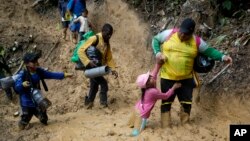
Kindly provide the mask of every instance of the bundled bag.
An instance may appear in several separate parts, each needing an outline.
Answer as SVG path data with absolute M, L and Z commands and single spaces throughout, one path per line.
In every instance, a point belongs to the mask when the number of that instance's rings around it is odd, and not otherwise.
M 209 73 L 207 72 L 211 71 L 215 64 L 215 61 L 210 58 L 205 56 L 201 54 L 198 54 L 194 61 L 194 65 L 193 68 L 195 72 L 202 73 Z
M 52 104 L 50 100 L 49 100 L 45 97 L 43 95 L 41 91 L 42 90 L 32 88 L 31 91 L 32 91 L 31 94 L 33 101 L 37 104 L 39 108 L 43 111 L 47 110 Z
M 17 75 L 10 76 L 0 79 L 0 89 L 4 89 L 5 90 L 10 88 L 14 86 L 15 82 L 19 76 L 19 74 L 15 74 Z

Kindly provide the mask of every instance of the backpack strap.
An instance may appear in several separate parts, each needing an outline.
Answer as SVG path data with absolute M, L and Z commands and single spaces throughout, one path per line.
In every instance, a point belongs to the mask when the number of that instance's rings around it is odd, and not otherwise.
M 35 87 L 39 89 L 40 89 L 40 85 L 36 86 L 32 83 L 32 77 L 28 69 L 26 67 L 26 70 L 24 70 L 24 80 L 26 81 L 30 81 L 31 85 L 31 87 L 35 88 L 33 87 Z M 41 81 L 44 89 L 46 91 L 48 91 L 48 88 L 41 74 L 39 69 L 38 68 L 36 72 L 37 74 L 38 75 L 39 75 Z
M 178 32 L 180 30 L 177 28 L 173 28 L 169 36 L 168 35 L 165 41 L 168 41 L 174 33 Z
M 174 33 L 178 32 L 180 30 L 177 28 L 173 28 L 173 29 L 170 34 L 169 37 L 168 35 L 165 41 L 168 41 Z M 197 48 L 199 48 L 201 42 L 201 38 L 199 36 L 195 36 L 195 40 Z
M 99 36 L 98 35 L 94 35 L 96 36 L 96 40 L 95 43 L 91 44 L 96 47 L 98 45 L 99 41 Z
M 45 81 L 44 80 L 43 76 L 41 74 L 40 69 L 37 69 L 37 73 L 39 76 L 42 83 L 43 87 L 45 91 L 48 91 L 48 88 Z
M 199 48 L 201 42 L 201 38 L 199 36 L 195 36 L 195 40 L 197 48 Z

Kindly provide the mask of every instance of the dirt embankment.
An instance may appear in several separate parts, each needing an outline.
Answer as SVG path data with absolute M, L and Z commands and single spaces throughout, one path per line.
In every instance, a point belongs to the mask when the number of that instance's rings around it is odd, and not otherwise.
M 25 39 L 31 34 L 35 37 L 33 42 L 25 46 L 23 50 L 37 48 L 43 50 L 43 56 L 41 60 L 42 66 L 47 67 L 51 70 L 60 71 L 60 70 L 74 72 L 75 76 L 71 79 L 61 80 L 63 81 L 50 80 L 46 81 L 49 87 L 49 91 L 45 95 L 52 101 L 53 105 L 48 111 L 49 119 L 49 126 L 42 126 L 34 116 L 31 122 L 31 128 L 20 132 L 17 131 L 17 123 L 19 117 L 15 118 L 11 115 L 18 109 L 18 105 L 7 104 L 1 94 L 0 107 L 0 140 L 35 140 L 39 141 L 48 140 L 52 141 L 87 140 L 149 140 L 168 140 L 172 141 L 179 140 L 202 140 L 206 141 L 217 140 L 228 140 L 229 124 L 238 123 L 250 123 L 248 95 L 249 89 L 248 83 L 250 78 L 247 74 L 249 67 L 246 60 L 249 59 L 249 45 L 239 49 L 242 54 L 230 52 L 235 59 L 235 65 L 230 68 L 227 72 L 220 77 L 210 86 L 206 86 L 202 94 L 200 103 L 194 103 L 191 116 L 191 122 L 189 126 L 181 127 L 179 119 L 179 103 L 176 101 L 173 106 L 172 114 L 173 120 L 173 129 L 160 129 L 160 112 L 159 108 L 160 102 L 157 103 L 150 118 L 147 129 L 137 138 L 132 138 L 128 136 L 131 130 L 126 125 L 131 110 L 140 92 L 136 87 L 134 82 L 138 74 L 148 71 L 152 66 L 154 60 L 150 46 L 151 38 L 150 25 L 140 20 L 134 10 L 125 3 L 120 0 L 113 2 L 112 0 L 102 1 L 98 3 L 88 2 L 89 16 L 90 21 L 97 27 L 97 31 L 100 31 L 102 25 L 107 22 L 112 24 L 114 28 L 114 33 L 111 39 L 111 44 L 114 58 L 116 62 L 119 78 L 115 80 L 111 75 L 107 77 L 109 84 L 109 109 L 101 109 L 99 105 L 99 97 L 96 98 L 93 110 L 86 110 L 83 106 L 83 100 L 88 91 L 89 84 L 87 79 L 83 76 L 82 72 L 74 71 L 74 65 L 69 60 L 73 50 L 74 45 L 68 41 L 61 40 L 60 23 L 59 15 L 56 8 L 42 9 L 46 7 L 30 9 L 31 0 L 5 1 L 1 4 L 0 13 L 1 24 L 0 25 L 0 41 L 4 46 L 11 47 L 15 41 L 22 42 L 26 45 Z M 214 72 L 207 76 L 208 79 L 222 68 L 218 65 Z M 20 49 L 19 51 L 12 53 L 17 56 L 23 53 Z M 60 44 L 52 50 L 56 43 Z

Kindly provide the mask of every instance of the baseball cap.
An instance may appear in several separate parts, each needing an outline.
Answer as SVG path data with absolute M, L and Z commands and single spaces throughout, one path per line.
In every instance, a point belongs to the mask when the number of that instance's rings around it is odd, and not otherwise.
M 136 83 L 140 88 L 146 88 L 146 84 L 149 78 L 150 74 L 150 72 L 147 72 L 147 73 L 139 75 L 137 78 Z
M 195 24 L 194 20 L 190 18 L 187 18 L 181 23 L 180 28 L 180 32 L 186 34 L 192 34 L 194 32 L 195 28 Z

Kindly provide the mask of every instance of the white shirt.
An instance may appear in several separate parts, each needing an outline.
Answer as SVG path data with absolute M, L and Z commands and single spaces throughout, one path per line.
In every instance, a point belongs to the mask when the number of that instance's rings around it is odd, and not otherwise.
M 78 17 L 77 20 L 79 20 L 81 25 L 80 28 L 79 32 L 85 32 L 85 33 L 89 31 L 90 30 L 87 18 L 82 16 Z

